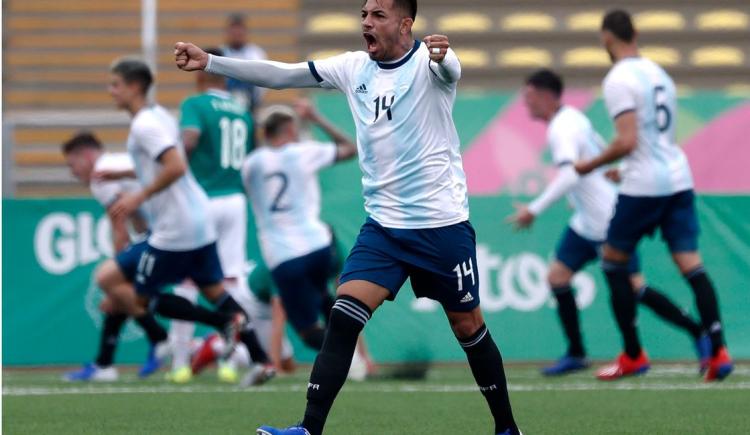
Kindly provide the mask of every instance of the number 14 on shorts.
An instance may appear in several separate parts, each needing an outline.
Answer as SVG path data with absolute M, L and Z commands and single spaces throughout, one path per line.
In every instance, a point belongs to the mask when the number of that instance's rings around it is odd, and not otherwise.
M 461 263 L 457 264 L 453 270 L 457 274 L 458 288 L 458 292 L 463 292 L 463 282 L 464 278 L 471 277 L 472 286 L 476 285 L 476 280 L 474 272 L 474 268 L 472 258 L 468 258 L 468 263 L 465 261 Z

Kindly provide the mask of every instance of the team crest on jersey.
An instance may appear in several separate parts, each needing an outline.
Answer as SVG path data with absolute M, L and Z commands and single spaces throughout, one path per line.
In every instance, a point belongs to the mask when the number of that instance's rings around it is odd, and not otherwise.
M 355 89 L 355 93 L 362 94 L 367 94 L 368 92 L 365 84 L 361 84 L 360 86 Z

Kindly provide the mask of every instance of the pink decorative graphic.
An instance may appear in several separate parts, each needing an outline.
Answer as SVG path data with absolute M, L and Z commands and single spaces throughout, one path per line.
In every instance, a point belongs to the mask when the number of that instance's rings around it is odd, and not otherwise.
M 744 104 L 721 115 L 712 121 L 686 142 L 683 149 L 687 155 L 693 173 L 696 190 L 700 192 L 711 193 L 750 193 L 750 124 L 750 104 Z
M 467 177 L 468 190 L 470 195 L 491 195 L 499 193 L 503 189 L 521 180 L 523 176 L 533 170 L 539 171 L 541 156 L 546 145 L 546 126 L 544 122 L 532 120 L 524 104 L 522 95 L 519 94 L 513 102 L 498 116 L 480 134 L 463 155 L 463 162 Z M 592 102 L 594 94 L 588 91 L 567 91 L 563 102 L 578 108 L 584 108 Z

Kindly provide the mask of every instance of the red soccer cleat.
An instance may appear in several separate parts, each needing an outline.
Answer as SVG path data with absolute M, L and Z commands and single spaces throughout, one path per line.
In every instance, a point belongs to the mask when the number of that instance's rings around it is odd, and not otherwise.
M 639 358 L 633 359 L 623 352 L 618 357 L 614 364 L 604 367 L 597 372 L 597 379 L 607 381 L 616 380 L 626 376 L 631 376 L 643 374 L 651 367 L 647 356 L 645 352 L 641 351 Z
M 727 351 L 726 347 L 722 346 L 716 355 L 711 358 L 709 362 L 705 377 L 705 382 L 720 381 L 727 377 L 733 371 L 733 362 Z
M 218 357 L 218 353 L 214 350 L 214 342 L 219 339 L 218 334 L 210 334 L 204 341 L 204 342 L 200 348 L 195 354 L 192 359 L 191 366 L 193 374 L 198 374 L 204 370 L 207 367 L 216 361 Z

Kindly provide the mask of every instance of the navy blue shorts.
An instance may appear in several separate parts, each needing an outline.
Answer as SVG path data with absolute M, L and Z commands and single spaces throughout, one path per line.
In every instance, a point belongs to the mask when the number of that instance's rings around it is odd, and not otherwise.
M 147 246 L 147 241 L 145 240 L 137 243 L 128 245 L 125 249 L 116 255 L 114 259 L 121 271 L 128 281 L 134 282 L 137 270 L 137 267 L 142 254 L 145 250 Z
M 324 297 L 329 292 L 328 285 L 332 260 L 332 247 L 326 247 L 301 257 L 283 262 L 271 271 L 272 278 L 279 290 L 279 294 L 287 314 L 288 320 L 295 330 L 299 332 L 304 332 L 317 324 L 322 313 Z
M 562 263 L 572 271 L 576 273 L 589 263 L 600 258 L 603 242 L 591 240 L 580 235 L 571 228 L 567 227 L 559 241 L 555 255 L 556 259 Z M 628 271 L 632 274 L 640 272 L 639 260 L 637 252 L 629 258 Z
M 479 278 L 476 259 L 476 237 L 474 229 L 468 221 L 444 227 L 425 229 L 399 229 L 385 228 L 369 217 L 362 227 L 356 242 L 345 263 L 341 278 L 341 283 L 354 280 L 365 280 L 389 289 L 391 295 L 389 299 L 393 300 L 408 277 L 416 296 L 429 298 L 440 302 L 447 311 L 460 312 L 469 312 L 479 305 Z
M 186 251 L 167 251 L 155 248 L 147 244 L 138 262 L 136 277 L 134 282 L 137 293 L 146 296 L 157 296 L 163 288 L 169 285 L 177 284 L 189 278 L 199 287 L 219 283 L 224 279 L 215 242 L 194 250 Z
M 611 221 L 607 237 L 607 243 L 611 246 L 626 253 L 633 254 L 640 240 L 646 235 L 653 236 L 658 228 L 660 229 L 662 237 L 667 244 L 671 252 L 693 252 L 698 250 L 699 225 L 695 205 L 695 200 L 693 190 L 686 190 L 669 196 L 651 197 L 636 197 L 620 194 L 618 198 L 614 216 Z

